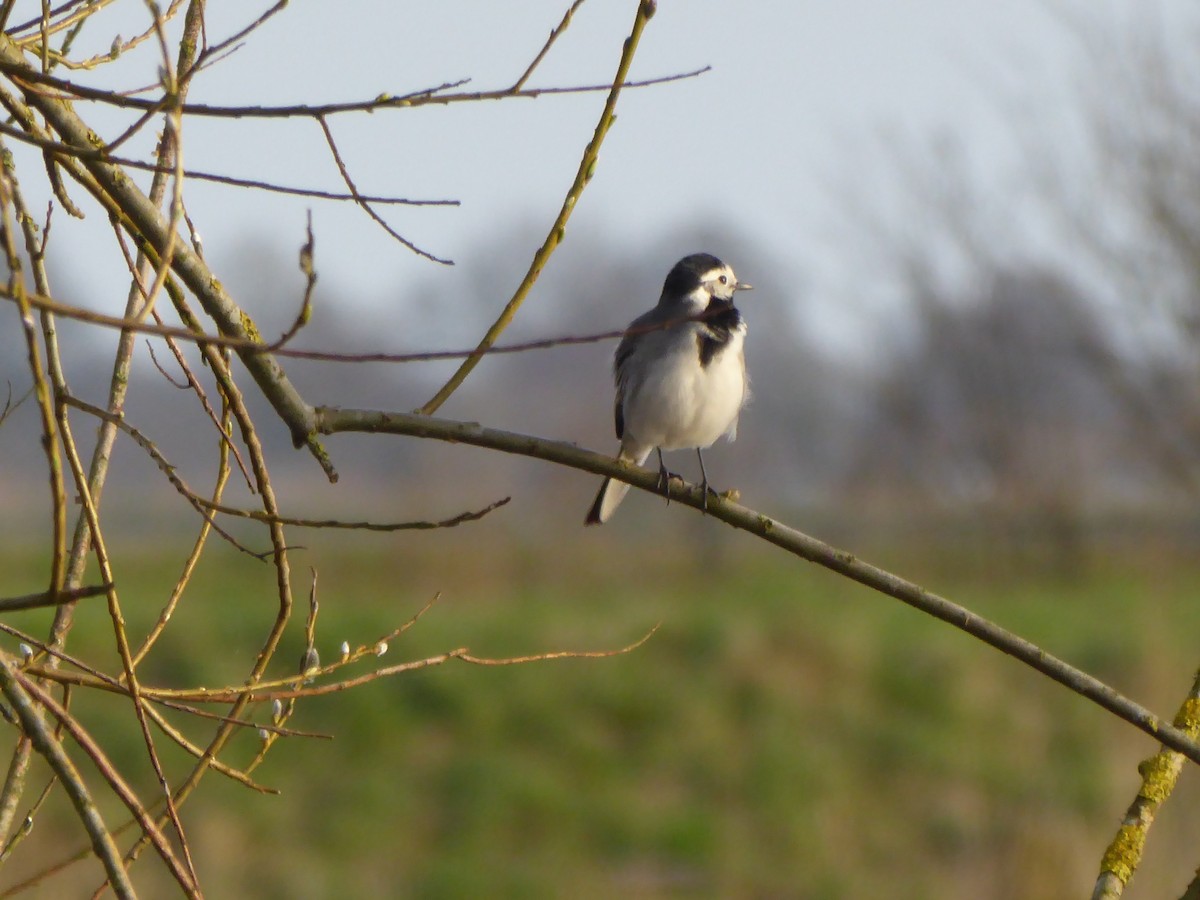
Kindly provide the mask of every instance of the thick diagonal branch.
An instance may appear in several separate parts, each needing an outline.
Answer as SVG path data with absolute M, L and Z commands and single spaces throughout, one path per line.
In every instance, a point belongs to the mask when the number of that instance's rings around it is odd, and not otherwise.
M 792 554 L 833 571 L 950 624 L 1040 672 L 1200 764 L 1200 745 L 1185 730 L 1170 724 L 1101 681 L 975 613 L 894 574 L 870 564 L 769 517 L 725 499 L 708 496 L 698 486 L 688 485 L 672 490 L 672 499 L 707 512 L 710 516 L 756 536 Z M 658 492 L 658 474 L 564 442 L 488 428 L 477 423 L 453 421 L 423 415 L 370 410 L 318 407 L 315 412 L 317 430 L 324 435 L 345 432 L 388 433 L 467 444 L 540 459 L 617 479 L 649 492 Z

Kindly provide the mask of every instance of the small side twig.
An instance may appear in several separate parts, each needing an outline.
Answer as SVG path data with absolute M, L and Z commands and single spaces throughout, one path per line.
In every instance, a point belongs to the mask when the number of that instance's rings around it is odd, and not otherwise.
M 258 683 L 249 696 L 253 702 L 283 701 L 337 693 L 381 679 L 443 664 L 452 660 L 461 660 L 475 665 L 502 666 L 571 659 L 587 659 L 606 658 L 630 653 L 642 646 L 658 629 L 657 625 L 633 643 L 617 649 L 589 651 L 557 651 L 505 658 L 491 658 L 472 655 L 468 649 L 464 647 L 427 657 L 377 669 L 359 676 L 324 684 L 307 684 L 297 687 L 295 676 Z M 187 689 L 177 690 L 159 690 L 144 688 L 148 696 L 177 699 L 198 703 L 224 703 L 246 692 L 245 687 L 230 687 L 202 690 Z M 329 666 L 319 667 L 308 672 L 308 677 L 314 679 L 338 667 L 340 662 Z M 386 651 L 386 642 L 382 641 L 374 646 Z
M 0 612 L 8 612 L 57 606 L 92 597 L 104 595 L 113 585 L 106 583 L 56 591 L 44 591 L 30 594 L 0 598 Z
M 359 207 L 389 235 L 398 242 L 416 254 L 432 261 L 445 265 L 453 265 L 453 260 L 439 257 L 419 247 L 414 243 L 397 232 L 373 209 L 371 205 L 362 199 L 359 191 L 342 157 L 325 116 L 315 116 L 316 120 L 321 129 L 327 144 L 343 181 Z
M 509 90 L 514 93 L 521 90 L 545 57 L 555 42 L 568 27 L 575 13 L 585 0 L 576 0 L 568 7 L 558 26 L 553 29 L 543 46 Z
M 276 522 L 280 524 L 306 528 L 357 530 L 379 532 L 392 532 L 408 530 L 431 530 L 455 527 L 464 523 L 476 521 L 510 502 L 512 497 L 504 497 L 477 510 L 467 511 L 446 519 L 433 521 L 421 520 L 397 522 L 348 521 L 328 519 L 323 520 L 281 516 L 271 516 L 263 511 L 244 509 L 211 502 L 189 491 L 189 500 L 214 512 L 265 522 Z
M 318 278 L 314 263 L 315 241 L 312 224 L 312 209 L 307 211 L 306 239 L 299 252 L 299 268 L 306 281 L 300 309 L 293 324 L 283 333 L 279 339 L 268 347 L 268 352 L 276 352 L 287 344 L 311 320 L 313 294 Z

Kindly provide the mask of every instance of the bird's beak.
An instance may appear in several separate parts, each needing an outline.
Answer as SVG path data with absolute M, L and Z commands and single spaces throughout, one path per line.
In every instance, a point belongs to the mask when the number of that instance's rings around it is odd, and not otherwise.
M 743 291 L 752 290 L 753 286 L 750 284 L 741 282 L 737 282 L 734 287 L 734 291 Z

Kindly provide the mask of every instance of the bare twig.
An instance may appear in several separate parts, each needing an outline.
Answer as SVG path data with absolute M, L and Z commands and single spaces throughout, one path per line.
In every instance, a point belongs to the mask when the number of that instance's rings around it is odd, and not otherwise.
M 132 438 L 150 457 L 178 493 L 187 499 L 196 510 L 226 542 L 240 551 L 262 561 L 274 551 L 258 552 L 249 549 L 230 533 L 216 524 L 202 504 L 198 495 L 190 489 L 178 474 L 175 467 L 158 449 L 155 443 L 140 431 L 127 423 L 121 415 L 116 415 L 66 394 L 62 399 L 66 403 L 106 423 L 112 424 Z
M 9 839 L 0 852 L 0 865 L 7 861 L 15 847 L 31 832 L 35 818 L 58 781 L 56 776 L 49 779 L 25 815 L 21 825 Z
M 0 426 L 2 426 L 11 414 L 15 412 L 34 392 L 34 387 L 32 386 L 23 394 L 14 401 L 12 393 L 12 386 L 11 382 L 6 382 L 6 398 L 2 409 L 0 409 Z
M 328 519 L 310 519 L 286 516 L 270 516 L 260 510 L 248 510 L 211 502 L 188 491 L 189 499 L 213 512 L 265 522 L 274 522 L 303 528 L 357 530 L 379 532 L 391 532 L 407 530 L 430 530 L 454 527 L 464 523 L 476 521 L 510 502 L 511 497 L 505 497 L 477 510 L 463 512 L 447 519 L 430 521 L 423 520 L 396 522 L 348 521 Z
M 119 852 L 81 776 L 59 742 L 50 733 L 26 690 L 27 686 L 20 683 L 16 671 L 3 661 L 0 665 L 0 689 L 20 720 L 23 731 L 39 754 L 45 759 L 62 784 L 92 842 L 92 849 L 103 865 L 114 892 L 121 898 L 134 898 L 135 894 Z
M 181 171 L 186 179 L 209 182 L 229 186 L 333 201 L 356 202 L 360 199 L 375 205 L 392 205 L 456 207 L 461 205 L 460 201 L 451 199 L 416 199 L 392 196 L 361 195 L 357 198 L 353 194 L 278 184 L 261 180 L 185 168 Z M 76 159 L 95 158 L 126 168 L 157 174 L 173 174 L 177 169 L 152 162 L 111 155 L 102 147 L 81 148 L 29 132 L 0 121 L 0 133 L 26 144 Z
M 568 7 L 558 26 L 553 29 L 544 45 L 510 89 L 511 93 L 520 91 L 547 54 L 555 42 L 568 27 L 575 13 L 585 0 L 576 0 Z
M 629 645 L 611 650 L 577 651 L 556 651 L 505 658 L 486 658 L 472 655 L 467 648 L 459 648 L 443 653 L 374 670 L 359 676 L 329 683 L 295 686 L 296 676 L 259 683 L 248 696 L 252 702 L 298 699 L 337 693 L 381 679 L 443 664 L 455 659 L 481 666 L 501 666 L 570 659 L 586 659 L 607 658 L 632 652 L 642 646 L 657 630 L 657 625 L 640 638 Z M 247 694 L 245 687 L 231 687 L 226 688 L 169 690 L 146 689 L 148 695 L 204 703 L 209 702 L 224 703 Z M 328 671 L 332 671 L 336 666 L 316 667 L 305 674 L 310 678 L 316 678 Z
M 167 626 L 179 603 L 206 546 L 208 538 L 212 531 L 211 521 L 206 517 L 201 522 L 199 531 L 170 595 L 160 611 L 159 616 L 144 638 L 140 647 L 134 655 L 134 665 L 138 665 L 151 650 Z M 217 423 L 223 438 L 218 447 L 217 472 L 210 502 L 219 502 L 231 473 L 229 457 L 234 445 L 228 432 L 231 416 L 229 404 L 225 402 L 222 419 Z M 245 473 L 244 465 L 238 455 L 238 461 Z
M 282 338 L 271 344 L 201 332 L 193 329 L 159 324 L 153 325 L 62 303 L 50 297 L 37 294 L 27 294 L 25 300 L 31 307 L 65 317 L 109 328 L 128 329 L 139 333 L 184 340 L 201 345 L 228 348 L 239 352 L 268 353 L 281 357 L 317 361 L 347 363 L 387 363 L 398 364 L 465 359 L 477 352 L 479 348 L 424 351 L 401 353 L 377 352 L 353 353 L 286 347 Z M 595 343 L 671 328 L 688 321 L 703 321 L 713 313 L 703 311 L 696 314 L 633 329 L 611 329 L 593 333 L 562 335 L 487 347 L 484 355 L 503 355 Z M 0 299 L 14 299 L 0 287 Z
M 186 383 L 179 384 L 159 364 L 152 346 L 146 342 L 153 363 L 166 380 L 174 386 L 183 389 L 190 388 L 196 395 L 204 411 L 216 428 L 222 445 L 232 453 L 247 484 L 251 486 L 251 479 L 239 450 L 228 433 L 227 423 L 222 424 L 210 403 L 206 392 L 195 375 L 174 338 L 169 334 L 162 334 L 176 361 L 185 375 Z M 121 230 L 113 223 L 115 237 L 134 281 L 140 284 L 138 265 L 131 256 L 126 246 Z M 121 321 L 129 322 L 128 330 L 141 331 L 147 324 L 139 317 L 136 322 L 126 318 Z M 163 321 L 159 312 L 155 309 L 152 313 L 156 328 L 163 328 Z M 180 329 L 181 333 L 194 334 L 192 330 Z
M 80 727 L 66 712 L 65 707 L 60 711 L 48 697 L 41 694 L 37 687 L 26 686 L 87 751 L 113 789 L 130 807 L 131 812 L 142 821 L 145 839 L 154 845 L 187 895 L 196 899 L 200 894 L 186 835 L 171 797 L 171 790 L 157 752 L 141 696 L 109 555 L 100 525 L 98 510 L 89 489 L 83 464 L 72 441 L 66 441 L 65 448 L 79 494 L 79 498 L 91 537 L 91 544 L 101 576 L 109 585 L 106 596 L 115 642 L 137 721 L 140 727 L 148 758 L 162 790 L 162 798 L 178 837 L 183 863 L 178 863 L 166 839 L 145 829 L 149 819 L 142 804 L 124 784 L 120 776 L 108 763 Z M 68 401 L 64 386 L 59 386 L 59 403 Z
M 62 591 L 67 575 L 67 518 L 65 482 L 60 451 L 59 430 L 50 379 L 38 347 L 37 322 L 27 301 L 26 283 L 14 233 L 14 207 L 19 202 L 12 173 L 5 173 L 0 178 L 0 240 L 9 272 L 8 293 L 15 299 L 19 309 L 34 394 L 41 420 L 43 451 L 46 457 L 50 488 L 51 520 L 53 524 L 52 558 L 48 592 L 57 595 Z
M 312 225 L 312 213 L 310 209 L 307 214 L 306 231 L 306 239 L 299 252 L 299 268 L 306 281 L 300 309 L 293 323 L 271 347 L 276 350 L 287 344 L 311 319 L 313 294 L 318 278 L 314 263 L 315 241 Z
M 183 115 L 215 118 L 256 119 L 322 118 L 342 114 L 384 111 L 391 109 L 409 109 L 430 105 L 448 105 L 512 99 L 535 99 L 545 96 L 597 93 L 611 91 L 613 83 L 534 88 L 512 87 L 491 90 L 450 93 L 446 91 L 467 84 L 466 78 L 397 96 L 384 93 L 370 99 L 319 104 L 233 106 L 190 103 L 181 104 L 180 110 Z M 141 98 L 120 92 L 89 87 L 34 71 L 20 69 L 0 59 L 0 73 L 15 76 L 26 83 L 47 85 L 79 99 L 142 111 L 158 111 L 162 101 Z M 701 76 L 712 70 L 709 65 L 692 70 L 640 80 L 622 80 L 618 86 L 622 89 L 637 89 L 658 86 Z
M 93 14 L 113 0 L 95 0 L 43 29 L 40 19 L 36 23 L 39 27 L 39 33 L 18 39 L 18 43 L 25 48 L 36 44 L 44 56 L 68 68 L 80 70 L 91 69 L 109 61 L 134 48 L 156 34 L 156 27 L 153 23 L 145 30 L 126 41 L 117 41 L 109 51 L 81 61 L 70 60 L 57 51 L 49 49 L 44 35 L 51 35 L 70 27 Z M 167 10 L 155 17 L 173 18 L 184 0 L 173 0 Z M 13 33 L 29 28 L 35 22 L 31 21 L 12 30 Z
M 187 380 L 181 382 L 176 380 L 171 374 L 167 372 L 158 359 L 152 343 L 146 340 L 146 348 L 150 355 L 152 363 L 156 369 L 169 384 L 179 390 L 189 390 L 191 386 Z
M 222 53 L 232 46 L 241 42 L 263 26 L 288 5 L 289 0 L 279 0 L 275 4 L 263 12 L 247 25 L 224 40 L 205 48 L 197 60 L 196 67 L 206 63 L 214 57 Z
M 564 235 L 566 225 L 581 195 L 594 174 L 600 148 L 615 118 L 615 108 L 644 28 L 657 9 L 655 0 L 640 0 L 631 32 L 624 44 L 618 67 L 603 110 L 593 135 L 584 151 L 574 181 L 568 190 L 561 208 L 543 243 L 534 255 L 532 262 L 521 282 L 499 316 L 481 339 L 477 348 L 459 367 L 439 390 L 419 410 L 428 416 L 434 413 L 464 381 L 511 321 Z
M 152 843 L 178 883 L 186 889 L 194 888 L 194 882 L 179 861 L 165 836 L 150 817 L 143 805 L 85 729 L 48 693 L 16 669 L 0 674 L 0 688 L 11 702 L 14 696 L 24 696 L 16 690 L 10 691 L 7 686 L 14 681 L 13 688 L 18 687 L 34 699 L 65 726 L 71 737 L 83 750 L 121 801 L 137 820 L 146 838 Z M 112 883 L 113 872 L 108 871 L 110 882 L 116 891 L 117 885 Z M 56 773 L 61 778 L 63 773 L 56 768 Z M 124 875 L 124 866 L 119 872 Z
M 452 264 L 451 260 L 439 257 L 419 247 L 393 229 L 370 205 L 362 199 L 357 187 L 347 168 L 325 117 L 317 115 L 316 120 L 322 131 L 323 135 L 344 183 L 359 207 L 389 235 L 398 242 L 416 254 L 432 261 L 448 265 Z
M 46 591 L 18 596 L 0 598 L 0 612 L 6 612 L 56 606 L 67 603 L 73 603 L 79 600 L 105 594 L 112 585 L 101 584 L 62 590 L 58 592 Z
M 146 706 L 146 713 L 162 731 L 194 758 L 200 759 L 204 751 L 190 741 L 159 712 L 151 706 Z M 218 759 L 212 759 L 209 763 L 213 770 L 259 793 L 268 794 L 278 794 L 279 790 L 264 786 L 253 780 L 248 774 L 225 763 Z

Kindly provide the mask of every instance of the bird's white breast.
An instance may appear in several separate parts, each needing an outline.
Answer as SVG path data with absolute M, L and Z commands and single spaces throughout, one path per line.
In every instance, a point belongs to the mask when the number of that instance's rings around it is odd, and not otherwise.
M 654 366 L 645 368 L 638 384 L 631 385 L 624 406 L 627 436 L 635 442 L 668 450 L 708 446 L 727 433 L 731 440 L 736 436 L 738 414 L 748 394 L 743 349 L 746 327 L 740 323 L 729 332 L 729 339 L 716 350 L 706 366 L 701 366 L 698 342 L 704 325 L 696 325 L 679 331 L 668 352 Z

